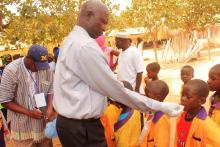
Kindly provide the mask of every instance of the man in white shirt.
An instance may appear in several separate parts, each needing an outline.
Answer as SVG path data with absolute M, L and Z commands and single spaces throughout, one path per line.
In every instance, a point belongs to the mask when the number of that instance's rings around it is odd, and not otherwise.
M 141 84 L 142 79 L 143 67 L 143 60 L 141 55 L 136 47 L 132 46 L 131 45 L 131 40 L 129 34 L 126 32 L 119 32 L 116 34 L 115 43 L 116 41 L 116 46 L 118 49 L 122 49 L 122 51 L 119 55 L 118 60 L 118 80 L 121 81 L 127 81 L 132 85 L 134 90 L 137 92 L 139 92 Z
M 107 106 L 107 97 L 111 97 L 113 99 L 130 107 L 144 112 L 150 110 L 160 110 L 170 115 L 174 116 L 180 113 L 182 108 L 179 104 L 165 103 L 161 103 L 140 95 L 137 93 L 124 88 L 123 84 L 116 79 L 108 64 L 107 60 L 99 46 L 96 42 L 95 39 L 103 33 L 108 22 L 108 11 L 106 6 L 99 0 L 90 0 L 85 2 L 82 6 L 77 20 L 77 24 L 63 42 L 60 48 L 60 52 L 57 63 L 54 80 L 54 100 L 53 102 L 54 108 L 58 114 L 57 121 L 57 129 L 59 138 L 63 147 L 67 147 L 74 146 L 78 147 L 82 146 L 97 147 L 105 147 L 107 146 L 104 134 L 104 129 L 99 120 Z

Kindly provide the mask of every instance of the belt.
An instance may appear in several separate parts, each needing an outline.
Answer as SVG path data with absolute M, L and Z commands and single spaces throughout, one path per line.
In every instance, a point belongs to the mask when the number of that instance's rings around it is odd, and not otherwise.
M 58 113 L 58 117 L 60 117 L 60 118 L 72 121 L 85 122 L 91 122 L 100 121 L 100 118 L 94 118 L 82 119 L 68 118 L 63 116 L 59 114 Z

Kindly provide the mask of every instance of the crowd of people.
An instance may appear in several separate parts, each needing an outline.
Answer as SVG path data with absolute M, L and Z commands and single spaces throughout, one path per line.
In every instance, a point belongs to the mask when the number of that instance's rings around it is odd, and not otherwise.
M 183 84 L 180 93 L 180 104 L 164 102 L 169 92 L 169 87 L 167 83 L 161 80 L 158 75 L 161 68 L 159 63 L 155 62 L 150 63 L 146 67 L 147 76 L 143 78 L 143 59 L 137 47 L 133 46 L 129 34 L 125 32 L 118 32 L 115 36 L 115 43 L 120 52 L 110 47 L 106 46 L 104 33 L 108 20 L 108 11 L 106 6 L 100 0 L 88 0 L 82 6 L 76 24 L 73 29 L 65 39 L 59 48 L 55 47 L 53 51 L 54 55 L 50 55 L 45 47 L 35 44 L 30 47 L 26 56 L 18 58 L 5 66 L 1 79 L 0 90 L 0 102 L 7 111 L 4 115 L 0 113 L 0 146 L 5 147 L 4 133 L 8 130 L 15 147 L 53 147 L 52 138 L 58 136 L 63 147 L 144 147 L 149 146 L 170 147 L 171 128 L 170 117 L 178 116 L 175 133 L 175 139 L 171 141 L 177 147 L 194 147 L 211 146 L 216 147 L 220 145 L 220 63 L 210 68 L 207 82 L 200 79 L 194 79 L 194 70 L 192 66 L 186 65 L 181 68 L 180 74 Z M 205 103 L 210 90 L 215 92 L 209 100 L 211 104 L 208 114 L 203 106 Z M 113 56 L 117 56 L 117 61 L 113 63 Z M 51 130 L 56 133 L 49 136 Z M 5 117 L 8 121 L 3 121 Z M 117 74 L 114 73 L 115 69 Z

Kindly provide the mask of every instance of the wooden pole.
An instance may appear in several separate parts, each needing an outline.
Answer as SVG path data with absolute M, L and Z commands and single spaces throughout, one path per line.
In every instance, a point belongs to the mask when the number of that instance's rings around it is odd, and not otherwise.
M 210 45 L 209 46 L 210 42 L 211 35 L 210 32 L 210 27 L 208 27 L 208 48 L 209 60 L 211 60 L 211 56 Z
M 157 49 L 157 43 L 155 39 L 153 42 L 154 53 L 155 55 L 155 61 L 158 62 Z

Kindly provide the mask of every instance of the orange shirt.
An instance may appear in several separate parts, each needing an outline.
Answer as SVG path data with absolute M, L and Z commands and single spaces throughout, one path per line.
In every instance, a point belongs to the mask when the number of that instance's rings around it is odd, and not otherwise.
M 186 142 L 185 147 L 220 147 L 220 128 L 209 118 L 205 109 L 203 107 L 193 120 L 188 134 Z M 177 135 L 175 135 L 175 142 L 174 146 L 177 147 Z M 180 120 L 180 116 L 179 119 L 177 120 L 177 124 Z
M 108 147 L 113 147 L 117 146 L 115 145 L 114 128 L 114 124 L 116 123 L 121 111 L 119 108 L 112 104 L 110 104 L 107 108 L 105 112 L 101 118 L 100 119 L 102 124 L 104 128 L 104 132 L 106 140 Z

